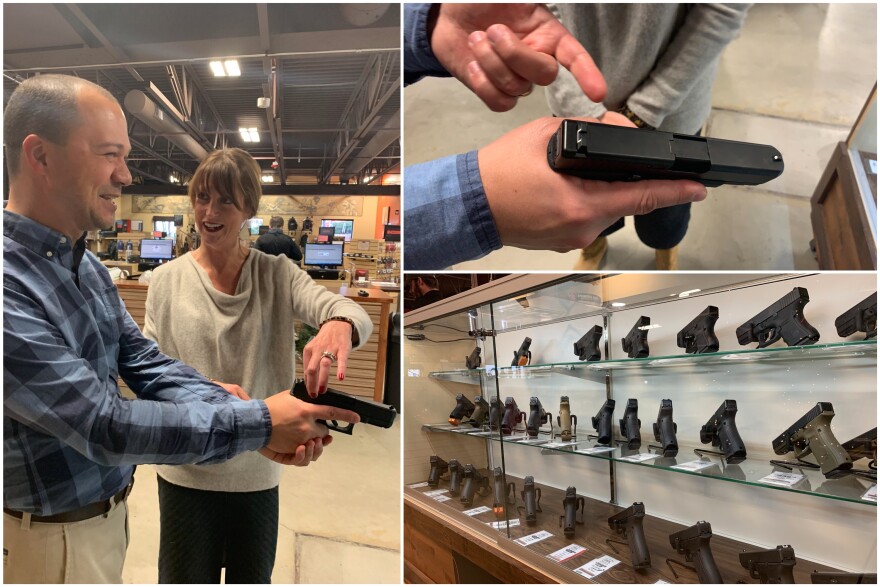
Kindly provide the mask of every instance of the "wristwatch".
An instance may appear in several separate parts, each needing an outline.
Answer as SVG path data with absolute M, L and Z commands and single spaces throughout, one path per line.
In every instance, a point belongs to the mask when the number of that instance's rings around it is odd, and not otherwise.
M 339 321 L 347 323 L 351 326 L 352 330 L 352 346 L 355 347 L 359 344 L 359 334 L 355 324 L 352 319 L 342 316 L 333 316 L 326 319 L 319 324 L 318 329 L 322 327 L 327 323 L 331 321 Z
M 636 114 L 626 105 L 626 104 L 616 111 L 617 113 L 621 114 L 627 118 L 632 122 L 639 128 L 643 128 L 651 130 L 656 130 L 656 128 L 650 125 L 643 120 Z

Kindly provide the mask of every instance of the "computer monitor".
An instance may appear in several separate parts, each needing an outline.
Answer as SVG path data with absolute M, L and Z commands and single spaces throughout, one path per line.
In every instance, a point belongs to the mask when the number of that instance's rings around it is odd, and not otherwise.
M 330 237 L 332 239 L 343 235 L 345 242 L 350 242 L 353 235 L 353 220 L 337 219 L 321 219 L 321 227 L 333 227 L 335 230 L 335 235 Z
M 249 231 L 250 235 L 256 235 L 260 234 L 259 229 L 263 224 L 263 219 L 259 218 L 252 218 L 247 221 L 248 223 Z
M 140 259 L 165 260 L 169 260 L 173 258 L 173 241 L 169 239 L 142 239 L 140 245 Z
M 331 244 L 307 243 L 305 249 L 303 264 L 307 265 L 325 267 L 337 267 L 343 264 L 343 244 Z

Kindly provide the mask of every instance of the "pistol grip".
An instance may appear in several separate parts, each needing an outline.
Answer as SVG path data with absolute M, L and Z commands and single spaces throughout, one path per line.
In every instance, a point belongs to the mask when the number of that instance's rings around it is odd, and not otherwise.
M 694 562 L 699 581 L 703 584 L 722 584 L 723 582 L 720 573 L 715 562 L 707 539 L 704 544 L 701 544 L 695 553 Z
M 792 438 L 802 439 L 806 442 L 795 442 L 795 451 L 797 456 L 813 453 L 826 478 L 835 478 L 843 476 L 852 468 L 852 460 L 849 455 L 842 447 L 832 432 L 830 424 L 832 418 L 826 415 L 815 419 L 811 427 L 816 433 L 808 437 L 803 434 L 804 430 L 798 431 Z M 798 455 L 798 446 L 806 444 L 802 451 Z
M 632 525 L 628 537 L 631 553 L 631 562 L 633 567 L 637 569 L 649 568 L 651 564 L 650 554 L 648 548 L 641 519 L 637 519 Z
M 354 423 L 350 423 L 345 427 L 341 427 L 336 420 L 331 420 L 328 424 L 328 422 L 324 420 L 318 419 L 316 422 L 325 426 L 330 430 L 350 435 L 354 434 L 353 433 Z

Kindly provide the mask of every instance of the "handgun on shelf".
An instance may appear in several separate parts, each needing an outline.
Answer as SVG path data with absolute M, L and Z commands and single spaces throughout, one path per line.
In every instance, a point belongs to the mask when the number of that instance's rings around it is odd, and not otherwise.
M 440 478 L 448 469 L 448 463 L 438 456 L 433 454 L 430 458 L 430 469 L 428 479 L 428 485 L 433 488 L 436 488 L 439 484 Z
M 454 426 L 460 425 L 464 419 L 471 416 L 475 410 L 475 405 L 463 394 L 456 394 L 456 404 L 449 416 L 448 422 Z
M 819 402 L 772 442 L 773 451 L 780 456 L 793 451 L 799 460 L 810 454 L 814 454 L 825 477 L 831 479 L 849 475 L 853 465 L 852 460 L 847 452 L 838 442 L 831 429 L 831 421 L 835 414 L 831 402 Z
M 813 344 L 819 340 L 820 334 L 806 319 L 803 312 L 805 305 L 810 301 L 807 289 L 800 287 L 794 287 L 792 291 L 771 305 L 753 318 L 736 329 L 736 333 L 739 343 L 743 346 L 758 341 L 758 349 L 766 347 L 782 338 L 788 346 L 796 346 Z
M 497 519 L 504 519 L 505 515 L 506 506 L 515 504 L 515 486 L 514 482 L 505 483 L 505 477 L 501 467 L 495 467 L 493 470 L 493 511 Z
M 724 185 L 759 185 L 778 177 L 785 170 L 781 153 L 773 146 L 643 129 L 565 119 L 551 138 L 547 147 L 549 165 L 555 171 L 588 179 L 604 181 L 635 181 L 649 179 L 686 179 L 696 181 L 708 187 Z
M 636 569 L 645 569 L 651 567 L 651 561 L 642 523 L 645 516 L 645 509 L 642 502 L 634 502 L 633 505 L 608 518 L 608 524 L 610 528 L 627 539 L 631 552 L 631 564 Z
M 481 348 L 476 346 L 468 357 L 466 357 L 466 368 L 470 370 L 476 369 L 480 368 L 481 364 Z
M 458 495 L 460 491 L 463 469 L 458 460 L 454 459 L 450 459 L 448 462 L 449 482 L 449 493 L 454 496 Z
M 711 524 L 704 521 L 699 521 L 695 525 L 675 533 L 669 536 L 671 546 L 680 554 L 685 555 L 686 562 L 694 562 L 696 572 L 700 583 L 707 584 L 719 584 L 724 583 L 713 557 L 709 543 L 712 536 Z
M 473 413 L 470 417 L 469 423 L 476 428 L 480 428 L 485 425 L 488 419 L 490 406 L 488 402 L 480 396 L 476 396 L 474 400 L 475 409 Z
M 501 427 L 503 435 L 508 435 L 513 433 L 516 426 L 524 420 L 525 414 L 518 407 L 517 403 L 513 397 L 508 397 L 505 399 L 504 412 Z
M 663 456 L 669 458 L 674 457 L 678 454 L 677 434 L 677 425 L 673 419 L 673 405 L 671 399 L 662 399 L 660 408 L 658 414 L 657 420 L 653 425 L 654 436 L 656 441 L 660 442 L 660 446 Z
M 551 426 L 551 435 L 552 433 L 552 416 L 545 411 L 538 397 L 531 397 L 529 406 L 530 410 L 526 428 L 528 436 L 532 438 L 536 438 L 542 425 L 549 422 Z
M 526 336 L 518 350 L 514 352 L 514 358 L 511 364 L 512 367 L 523 366 L 529 365 L 531 360 L 531 353 L 529 349 L 532 341 L 533 340 Z
M 714 331 L 714 326 L 719 317 L 718 308 L 710 305 L 697 316 L 677 334 L 677 346 L 685 349 L 686 353 L 700 354 L 717 352 L 719 348 L 719 342 Z
M 540 505 L 541 493 L 541 489 L 535 486 L 534 480 L 534 476 L 526 476 L 524 480 L 523 490 L 521 492 L 521 497 L 524 505 L 517 508 L 519 512 L 525 514 L 525 520 L 527 525 L 535 525 L 537 521 L 537 512 L 542 512 Z
M 740 463 L 745 460 L 747 455 L 745 446 L 739 434 L 736 426 L 735 417 L 738 410 L 736 400 L 724 400 L 720 406 L 700 431 L 700 442 L 721 448 L 726 462 L 731 465 Z
M 640 425 L 642 423 L 638 417 L 638 400 L 634 398 L 628 399 L 623 418 L 619 422 L 621 435 L 625 437 L 628 449 L 638 449 L 641 445 Z
M 865 340 L 877 337 L 877 293 L 875 292 L 835 319 L 835 325 L 838 335 L 844 338 L 858 332 L 864 332 L 866 336 Z
M 575 528 L 576 524 L 584 524 L 583 518 L 585 507 L 585 498 L 576 495 L 576 487 L 569 486 L 563 499 L 564 514 L 560 516 L 560 526 L 563 527 L 564 534 L 566 538 L 572 538 L 575 533 Z M 580 510 L 580 515 L 578 518 L 578 510 Z
M 385 405 L 374 401 L 356 397 L 328 387 L 325 393 L 319 394 L 316 398 L 312 398 L 307 390 L 303 379 L 295 380 L 290 393 L 299 400 L 311 404 L 337 407 L 357 413 L 360 417 L 360 423 L 386 428 L 391 428 L 397 413 L 393 406 Z M 347 427 L 342 427 L 334 420 L 329 423 L 323 420 L 317 420 L 317 422 L 326 425 L 328 429 L 351 435 L 355 423 L 348 423 Z
M 616 401 L 612 399 L 607 399 L 596 415 L 591 420 L 594 430 L 596 430 L 597 443 L 601 445 L 606 445 L 610 444 L 613 434 L 613 412 L 615 407 Z
M 647 339 L 648 331 L 644 328 L 650 324 L 650 317 L 641 316 L 630 330 L 626 337 L 622 339 L 622 344 L 624 352 L 626 352 L 629 358 L 643 358 L 649 356 L 649 348 Z
M 596 361 L 601 360 L 601 352 L 599 346 L 603 333 L 603 329 L 600 325 L 595 325 L 582 337 L 578 341 L 574 343 L 574 354 L 582 361 Z
M 796 560 L 793 548 L 789 545 L 779 545 L 772 549 L 756 551 L 748 551 L 740 553 L 739 557 L 741 565 L 748 570 L 751 578 L 760 580 L 760 584 L 794 584 L 793 570 Z

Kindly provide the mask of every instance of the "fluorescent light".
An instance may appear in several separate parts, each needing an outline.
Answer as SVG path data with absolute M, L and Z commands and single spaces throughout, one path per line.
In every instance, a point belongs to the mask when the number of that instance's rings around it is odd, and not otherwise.
M 250 136 L 250 142 L 258 142 L 260 141 L 260 137 L 258 132 L 256 128 L 250 128 L 248 129 L 248 133 Z
M 249 131 L 250 130 L 242 127 L 239 130 L 241 137 L 244 142 L 252 142 L 250 136 Z
M 692 289 L 694 290 L 689 290 L 682 292 L 677 296 L 680 298 L 685 298 L 689 296 L 691 294 L 697 293 L 701 291 L 701 289 Z
M 226 77 L 226 72 L 221 61 L 211 61 L 210 66 L 213 73 L 216 77 Z
M 265 183 L 269 183 L 273 181 L 273 176 L 269 175 L 263 175 L 261 178 L 262 182 Z
M 626 306 L 626 304 L 622 302 L 612 302 L 611 305 L 613 307 L 622 307 Z
M 239 64 L 237 60 L 228 60 L 224 62 L 226 74 L 233 77 L 241 75 Z

